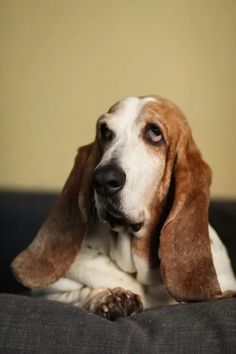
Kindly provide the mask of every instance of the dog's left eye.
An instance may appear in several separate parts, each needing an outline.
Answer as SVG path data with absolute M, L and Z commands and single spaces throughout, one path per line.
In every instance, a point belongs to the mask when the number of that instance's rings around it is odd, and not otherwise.
M 102 140 L 106 142 L 111 140 L 113 137 L 113 133 L 108 127 L 106 123 L 102 123 L 100 126 L 100 131 Z
M 147 138 L 152 142 L 157 143 L 162 140 L 162 134 L 158 126 L 154 124 L 149 124 L 147 127 L 146 134 Z

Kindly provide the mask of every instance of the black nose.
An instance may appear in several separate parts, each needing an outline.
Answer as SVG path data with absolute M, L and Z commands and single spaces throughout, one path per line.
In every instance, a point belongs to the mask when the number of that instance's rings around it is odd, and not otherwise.
M 119 167 L 115 165 L 106 165 L 99 168 L 95 170 L 93 177 L 93 184 L 95 189 L 98 194 L 103 195 L 110 195 L 114 194 L 120 190 L 124 186 L 126 178 L 126 176 L 123 170 Z

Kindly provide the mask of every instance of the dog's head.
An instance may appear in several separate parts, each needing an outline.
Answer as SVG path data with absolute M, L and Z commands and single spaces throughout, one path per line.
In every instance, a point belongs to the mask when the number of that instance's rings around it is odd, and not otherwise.
M 95 193 L 95 201 L 98 213 L 100 218 L 110 222 L 112 226 L 121 225 L 127 226 L 135 231 L 143 230 L 145 225 L 149 222 L 151 214 L 151 202 L 157 192 L 165 170 L 167 147 L 164 128 L 160 116 L 155 108 L 157 101 L 153 98 L 143 98 L 129 97 L 116 104 L 105 114 L 100 117 L 97 124 L 97 140 L 101 147 L 101 159 L 94 172 L 93 181 Z
M 33 243 L 14 260 L 13 269 L 16 276 L 25 286 L 34 287 L 44 286 L 56 280 L 65 273 L 79 251 L 81 241 L 88 231 L 95 203 L 97 216 L 103 221 L 110 222 L 111 228 L 124 227 L 137 239 L 151 240 L 146 242 L 149 246 L 137 251 L 139 257 L 150 257 L 151 254 L 160 259 L 163 279 L 169 293 L 178 301 L 205 299 L 217 296 L 220 290 L 212 260 L 208 231 L 208 212 L 209 188 L 211 181 L 211 172 L 207 164 L 203 161 L 200 153 L 193 140 L 190 129 L 182 112 L 171 102 L 156 96 L 147 97 L 129 97 L 117 103 L 98 119 L 95 142 L 80 149 L 75 161 L 75 165 L 55 206 Z M 157 244 L 151 239 L 160 237 L 159 248 L 151 251 L 147 248 Z

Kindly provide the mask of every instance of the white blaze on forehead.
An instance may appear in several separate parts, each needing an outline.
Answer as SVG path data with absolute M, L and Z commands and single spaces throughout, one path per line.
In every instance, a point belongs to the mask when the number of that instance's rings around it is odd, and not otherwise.
M 152 97 L 146 97 L 142 98 L 136 97 L 127 97 L 120 101 L 117 108 L 115 112 L 108 113 L 107 117 L 108 119 L 106 120 L 109 128 L 115 133 L 115 137 L 111 144 L 104 154 L 102 159 L 99 165 L 103 165 L 109 162 L 112 158 L 116 158 L 120 155 L 121 151 L 125 149 L 129 146 L 130 147 L 135 144 L 138 138 L 138 131 L 136 131 L 134 127 L 137 119 L 146 103 L 158 101 Z M 130 149 L 126 151 L 127 155 L 130 151 Z
M 146 104 L 150 102 L 154 102 L 158 101 L 155 98 L 151 97 L 140 98 L 138 97 L 127 97 L 119 102 L 119 106 L 116 112 L 111 115 L 115 114 L 114 115 L 115 120 L 121 118 L 119 119 L 123 122 L 119 122 L 126 128 L 129 123 L 132 124 L 136 119 L 139 115 L 142 109 L 145 105 Z

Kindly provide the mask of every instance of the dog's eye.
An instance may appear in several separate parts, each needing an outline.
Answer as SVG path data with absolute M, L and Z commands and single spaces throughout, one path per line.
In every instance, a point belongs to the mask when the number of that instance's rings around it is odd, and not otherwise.
M 147 127 L 146 134 L 148 140 L 154 143 L 157 143 L 161 141 L 162 139 L 162 134 L 160 130 L 157 125 L 153 124 L 149 124 Z
M 113 137 L 113 133 L 108 127 L 106 123 L 102 123 L 100 126 L 100 131 L 102 140 L 106 142 L 111 140 Z

